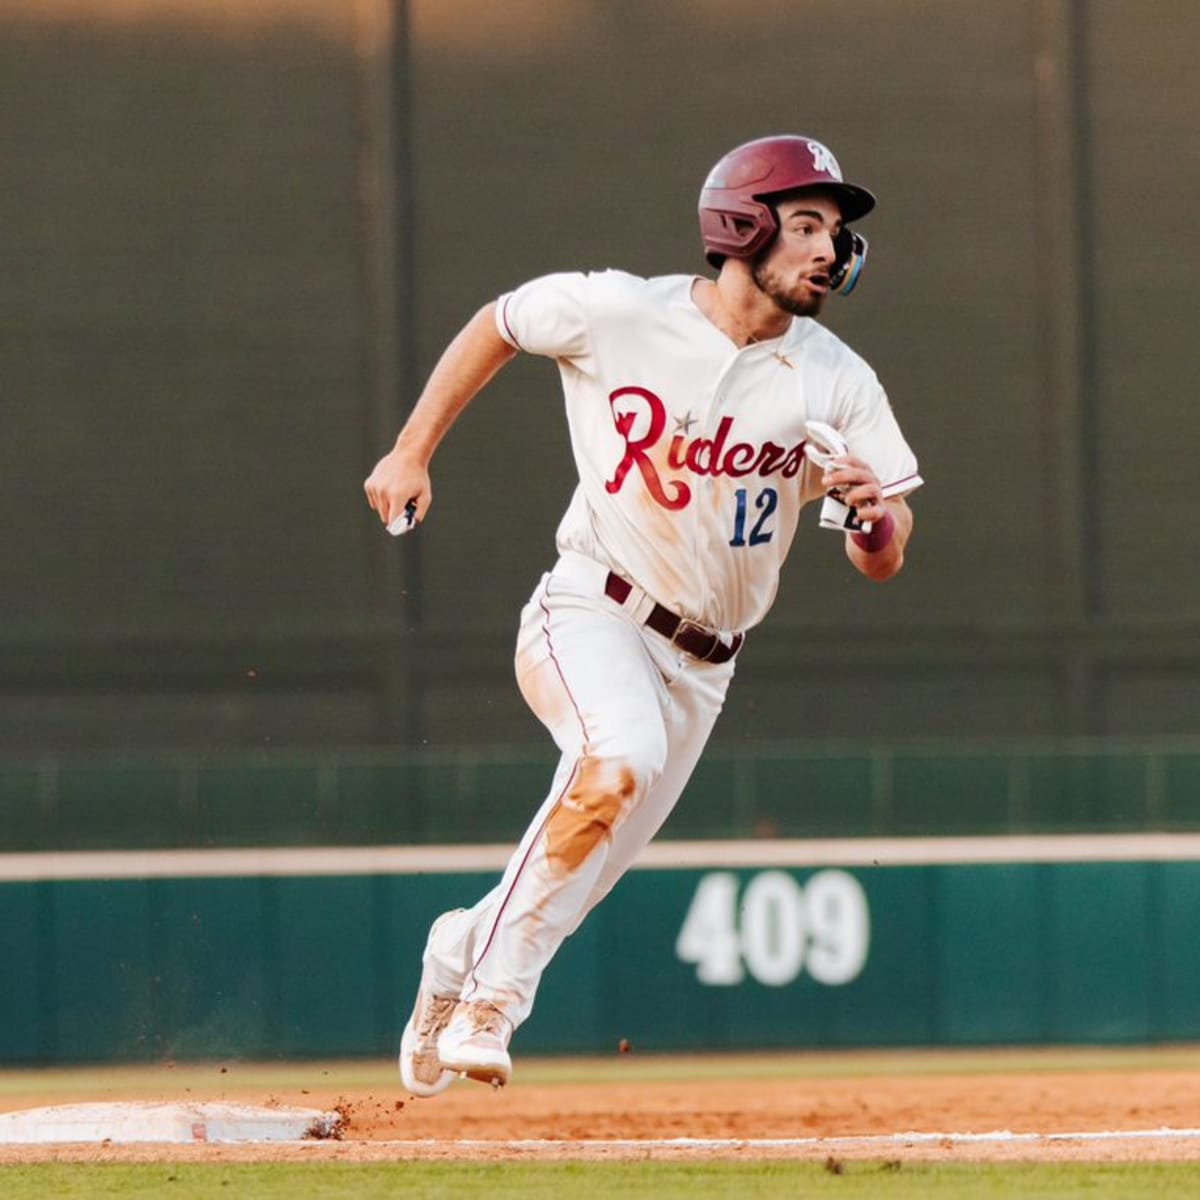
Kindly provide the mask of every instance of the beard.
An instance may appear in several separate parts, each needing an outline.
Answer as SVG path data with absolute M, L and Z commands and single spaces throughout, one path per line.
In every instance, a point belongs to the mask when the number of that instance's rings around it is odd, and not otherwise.
M 757 287 L 779 307 L 795 317 L 816 317 L 824 305 L 825 294 L 815 293 L 800 284 L 789 289 L 780 275 L 771 268 L 768 261 L 768 253 L 763 251 L 752 262 L 752 276 Z

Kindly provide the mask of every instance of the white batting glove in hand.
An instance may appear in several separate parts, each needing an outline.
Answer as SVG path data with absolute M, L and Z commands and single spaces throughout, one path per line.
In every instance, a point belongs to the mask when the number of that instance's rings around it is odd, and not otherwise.
M 872 522 L 858 521 L 856 509 L 847 505 L 830 493 L 824 498 L 819 519 L 819 527 L 849 532 L 871 533 Z
M 402 514 L 393 519 L 387 526 L 387 531 L 393 536 L 400 536 L 410 531 L 415 526 L 416 510 L 416 500 L 410 500 L 406 505 Z
M 804 448 L 806 457 L 823 471 L 827 471 L 834 467 L 835 460 L 849 453 L 848 445 L 840 433 L 826 422 L 810 421 L 805 424 L 807 437 Z M 836 489 L 827 492 L 822 505 L 819 520 L 819 527 L 841 531 L 869 533 L 873 523 L 858 521 L 857 510 L 845 504 Z

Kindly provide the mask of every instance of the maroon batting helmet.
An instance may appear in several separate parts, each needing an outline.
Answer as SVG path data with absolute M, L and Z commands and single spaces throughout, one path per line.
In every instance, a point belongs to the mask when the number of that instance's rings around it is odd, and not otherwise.
M 750 258 L 769 243 L 779 229 L 778 219 L 770 198 L 799 188 L 820 186 L 835 194 L 845 225 L 869 213 L 877 202 L 870 190 L 844 182 L 839 165 L 830 150 L 814 138 L 796 135 L 764 137 L 741 145 L 724 156 L 709 173 L 699 196 L 700 229 L 707 259 L 716 268 L 728 257 Z M 836 244 L 838 260 L 832 287 L 847 294 L 857 281 L 866 252 L 866 240 L 844 229 Z

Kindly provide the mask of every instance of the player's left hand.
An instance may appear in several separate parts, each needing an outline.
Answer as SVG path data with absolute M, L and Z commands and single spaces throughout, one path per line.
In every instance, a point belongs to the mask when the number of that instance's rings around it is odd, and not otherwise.
M 827 491 L 831 491 L 844 503 L 855 509 L 858 520 L 863 523 L 883 520 L 886 511 L 882 495 L 882 485 L 872 469 L 864 460 L 851 455 L 842 455 L 835 459 L 822 477 L 822 482 Z

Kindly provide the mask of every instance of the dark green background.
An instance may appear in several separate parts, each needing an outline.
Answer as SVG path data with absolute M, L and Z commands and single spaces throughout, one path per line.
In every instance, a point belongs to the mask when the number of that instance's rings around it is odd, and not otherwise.
M 534 752 L 466 750 L 454 753 L 434 752 L 229 757 L 205 756 L 54 761 L 0 767 L 0 854 L 18 852 L 304 846 L 515 844 L 553 775 L 553 756 Z M 1024 744 L 762 744 L 714 747 L 705 757 L 660 836 L 665 839 L 917 837 L 1200 831 L 1200 753 L 1192 743 L 1038 743 Z
M 164 2 L 137 19 L 88 19 L 85 6 L 5 4 L 0 12 L 0 228 L 4 229 L 0 298 L 0 752 L 217 751 L 545 742 L 509 678 L 516 610 L 552 557 L 552 531 L 573 484 L 554 368 L 536 359 L 515 363 L 443 446 L 431 522 L 404 546 L 384 537 L 363 504 L 361 484 L 448 337 L 484 300 L 547 269 L 619 266 L 643 273 L 703 270 L 693 209 L 707 167 L 735 142 L 793 129 L 826 139 L 848 174 L 878 192 L 867 277 L 853 299 L 830 304 L 828 322 L 879 369 L 925 473 L 908 571 L 882 590 L 852 576 L 834 538 L 805 521 L 774 613 L 749 643 L 717 740 L 733 745 L 768 738 L 1191 734 L 1200 722 L 1200 532 L 1191 510 L 1200 372 L 1195 325 L 1197 152 L 1199 8 L 1188 0 L 754 0 L 512 4 L 441 0 L 383 3 L 268 3 L 260 19 Z
M 872 912 L 871 948 L 863 972 L 846 986 L 822 986 L 804 973 L 787 986 L 702 986 L 673 948 L 702 871 L 634 870 L 566 945 L 545 976 L 535 1014 L 517 1036 L 521 1053 L 612 1052 L 623 1037 L 640 1050 L 1092 1042 L 1165 1042 L 1200 1037 L 1200 864 L 1181 862 L 855 868 Z M 0 989 L 0 1062 L 392 1054 L 415 987 L 425 927 L 438 912 L 481 895 L 494 880 L 488 875 L 261 878 L 0 884 L 0 945 L 6 969 Z M 791 873 L 802 885 L 813 872 L 799 869 Z

